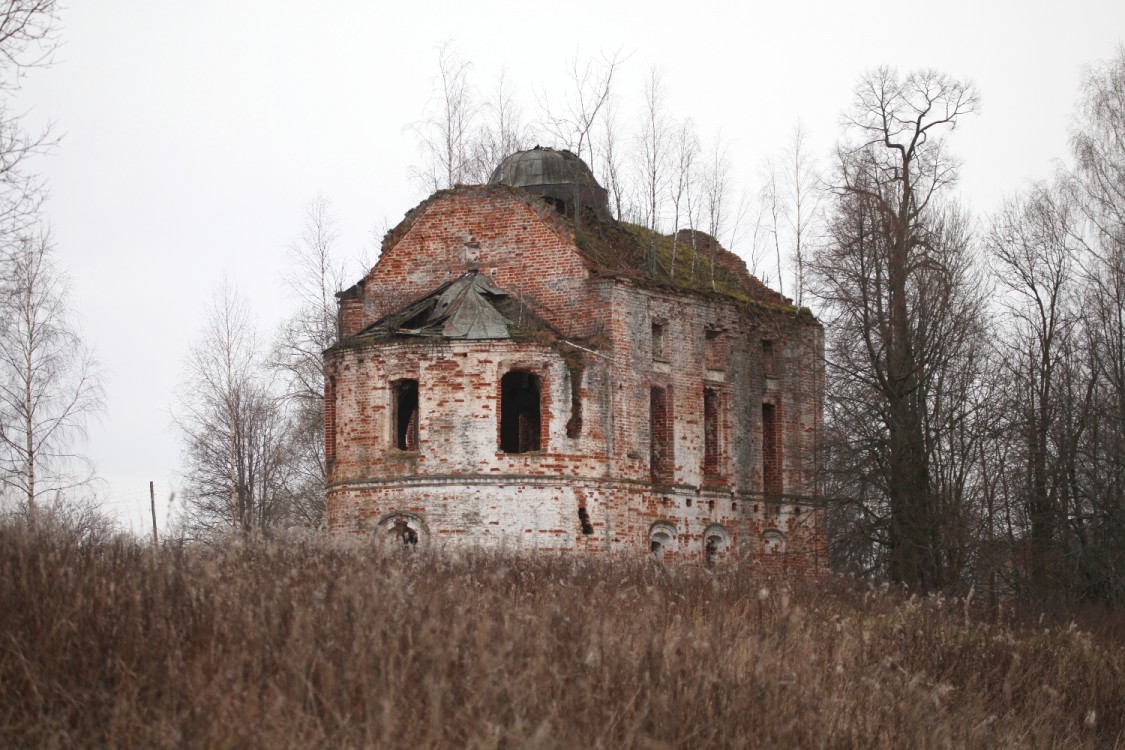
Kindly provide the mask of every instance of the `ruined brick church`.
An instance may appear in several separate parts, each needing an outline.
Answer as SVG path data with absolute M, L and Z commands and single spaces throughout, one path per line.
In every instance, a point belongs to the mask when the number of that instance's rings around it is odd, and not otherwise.
M 339 296 L 339 341 L 326 352 L 326 452 L 330 474 L 327 505 L 332 530 L 371 534 L 383 544 L 430 546 L 475 545 L 513 550 L 657 556 L 660 560 L 720 564 L 738 561 L 771 569 L 820 570 L 826 564 L 825 537 L 814 471 L 822 422 L 823 330 L 813 316 L 751 276 L 743 262 L 701 231 L 665 236 L 611 218 L 605 194 L 585 164 L 570 152 L 538 147 L 506 157 L 486 184 L 439 191 L 414 208 L 385 238 L 380 259 L 364 278 Z

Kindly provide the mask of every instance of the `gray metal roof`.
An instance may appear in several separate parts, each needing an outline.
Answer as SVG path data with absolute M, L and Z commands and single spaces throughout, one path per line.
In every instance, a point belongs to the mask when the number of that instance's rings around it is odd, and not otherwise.
M 506 184 L 554 200 L 560 211 L 572 216 L 577 203 L 604 213 L 607 203 L 608 193 L 599 185 L 590 169 L 579 157 L 567 150 L 558 150 L 537 146 L 532 149 L 511 154 L 502 161 L 493 172 L 488 184 Z
M 436 336 L 453 339 L 504 339 L 510 337 L 508 327 L 514 324 L 495 308 L 495 302 L 509 295 L 494 285 L 487 275 L 471 271 L 437 289 L 398 312 L 385 317 L 368 328 L 369 331 L 401 335 Z
M 534 149 L 514 153 L 505 158 L 497 167 L 489 180 L 490 184 L 502 183 L 517 187 L 571 184 L 590 186 L 598 183 L 585 163 L 569 150 L 558 150 L 536 146 Z

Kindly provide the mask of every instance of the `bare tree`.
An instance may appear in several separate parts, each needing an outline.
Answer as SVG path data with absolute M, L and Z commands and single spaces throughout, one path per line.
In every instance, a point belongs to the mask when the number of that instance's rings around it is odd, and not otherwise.
M 870 447 L 883 486 L 871 490 L 887 499 L 881 543 L 887 548 L 889 577 L 924 590 L 943 586 L 947 569 L 941 531 L 946 522 L 931 465 L 934 443 L 942 437 L 933 432 L 935 387 L 958 359 L 972 356 L 968 335 L 979 329 L 979 298 L 971 283 L 963 218 L 937 198 L 956 178 L 956 163 L 944 153 L 942 135 L 978 106 L 974 87 L 930 70 L 903 75 L 884 67 L 861 78 L 847 121 L 852 139 L 839 148 L 830 241 L 817 258 L 818 294 L 829 312 L 830 367 L 837 381 L 851 382 L 860 390 L 867 415 L 878 414 L 882 423 Z M 859 425 L 844 425 L 844 432 Z
M 46 233 L 20 239 L 5 262 L 7 274 L 0 297 L 0 479 L 6 492 L 14 492 L 26 508 L 32 526 L 41 497 L 64 495 L 89 482 L 93 475 L 92 465 L 79 453 L 79 444 L 85 437 L 86 421 L 102 407 L 101 375 L 92 354 L 83 341 L 68 306 L 68 285 L 65 276 L 55 267 L 51 239 Z
M 615 217 L 620 221 L 630 221 L 633 217 L 634 209 L 631 201 L 628 197 L 629 189 L 623 164 L 624 158 L 618 136 L 619 126 L 616 98 L 611 94 L 604 111 L 603 124 L 602 172 L 604 185 L 610 197 Z
M 700 186 L 700 206 L 706 222 L 707 232 L 711 237 L 709 260 L 710 283 L 714 286 L 715 282 L 714 268 L 716 247 L 722 242 L 722 235 L 726 230 L 729 219 L 727 214 L 732 186 L 731 167 L 729 156 L 729 145 L 721 131 L 717 131 L 712 143 L 701 175 Z M 733 241 L 727 241 L 728 246 L 733 246 Z
M 459 57 L 450 41 L 445 41 L 438 48 L 438 73 L 435 80 L 436 93 L 430 99 L 424 118 L 412 126 L 423 153 L 424 165 L 413 168 L 413 176 L 427 194 L 465 182 L 472 166 L 470 139 L 477 109 L 469 79 L 472 64 Z
M 1017 475 L 1012 487 L 1024 505 L 1030 524 L 1030 558 L 1032 582 L 1039 592 L 1045 592 L 1067 513 L 1065 476 L 1072 436 L 1064 428 L 1066 399 L 1061 397 L 1061 380 L 1067 373 L 1061 362 L 1071 351 L 1077 325 L 1073 284 L 1078 247 L 1075 241 L 1073 211 L 1064 193 L 1039 184 L 1022 197 L 1007 203 L 994 219 L 986 241 L 999 282 L 1007 292 L 1001 303 L 1005 312 L 1004 335 L 997 337 L 1004 381 L 1010 386 L 1005 410 L 1010 434 L 1020 442 L 1011 453 L 1011 465 Z
M 773 158 L 767 158 L 762 170 L 763 183 L 759 193 L 758 217 L 755 229 L 757 238 L 767 237 L 771 243 L 776 261 L 778 291 L 784 294 L 784 280 L 781 244 L 783 231 L 782 224 L 788 217 L 788 206 L 782 193 L 782 177 Z
M 804 305 L 806 282 L 806 263 L 811 241 L 820 232 L 821 213 L 821 179 L 815 159 L 809 150 L 807 133 L 799 123 L 792 132 L 789 143 L 783 153 L 784 167 L 784 186 L 789 208 L 786 215 L 792 247 L 795 285 L 794 299 L 798 306 Z
M 1125 47 L 1119 47 L 1110 59 L 1088 69 L 1084 77 L 1072 146 L 1074 161 L 1068 181 L 1083 219 L 1084 340 L 1092 383 L 1089 394 L 1091 419 L 1081 446 L 1082 464 L 1074 469 L 1080 476 L 1080 494 L 1070 509 L 1070 528 L 1079 564 L 1071 584 L 1080 596 L 1112 603 L 1125 602 L 1125 474 Z
M 545 93 L 540 100 L 540 107 L 543 111 L 543 122 L 545 130 L 559 142 L 571 150 L 581 159 L 585 153 L 586 162 L 594 163 L 593 133 L 600 114 L 612 95 L 614 77 L 623 61 L 619 50 L 610 55 L 602 54 L 600 59 L 580 59 L 577 53 L 567 64 L 567 72 L 571 85 L 560 106 L 553 106 Z
M 514 89 L 505 69 L 501 69 L 493 93 L 482 105 L 479 112 L 482 121 L 478 128 L 470 149 L 472 156 L 470 168 L 466 172 L 466 180 L 475 183 L 486 183 L 495 169 L 506 156 L 527 148 L 533 136 L 530 129 L 523 119 L 522 110 L 514 94 Z
M 185 498 L 192 530 L 205 535 L 234 530 L 245 532 L 265 529 L 284 521 L 290 504 L 289 485 L 293 462 L 287 452 L 286 424 L 279 397 L 270 389 L 271 379 L 262 365 L 262 355 L 247 308 L 231 285 L 225 284 L 210 302 L 203 334 L 190 348 L 184 381 L 178 395 L 174 419 L 183 441 Z
M 665 108 L 665 90 L 662 73 L 658 68 L 652 67 L 645 82 L 643 94 L 643 115 L 640 131 L 637 136 L 640 182 L 643 186 L 645 223 L 651 231 L 658 232 L 661 225 L 661 217 L 668 181 L 668 163 L 671 146 L 671 130 Z
M 6 96 L 18 90 L 22 78 L 28 69 L 48 65 L 57 42 L 55 32 L 57 8 L 55 0 L 7 0 L 0 4 L 0 234 L 7 243 L 19 243 L 23 234 L 34 234 L 32 227 L 38 220 L 37 214 L 43 198 L 42 184 L 37 176 L 27 173 L 24 167 L 29 157 L 49 149 L 55 142 L 48 127 L 37 133 L 28 133 L 21 125 L 19 115 L 12 113 Z
M 335 342 L 337 317 L 336 292 L 341 290 L 345 272 L 343 264 L 335 258 L 336 224 L 329 202 L 319 195 L 307 207 L 305 222 L 300 238 L 289 247 L 290 269 L 285 278 L 299 305 L 297 312 L 283 324 L 274 344 L 272 365 L 281 374 L 284 387 L 282 396 L 289 422 L 287 434 L 291 441 L 293 516 L 308 525 L 318 528 L 324 521 L 327 474 L 324 452 L 324 400 L 325 384 L 323 352 Z
M 673 211 L 672 234 L 673 240 L 670 270 L 670 278 L 675 279 L 679 238 L 682 220 L 688 217 L 689 225 L 693 224 L 687 213 L 687 204 L 695 181 L 695 163 L 699 150 L 699 145 L 692 120 L 688 118 L 679 124 L 674 133 L 673 140 L 673 166 L 671 178 L 669 182 L 669 196 Z

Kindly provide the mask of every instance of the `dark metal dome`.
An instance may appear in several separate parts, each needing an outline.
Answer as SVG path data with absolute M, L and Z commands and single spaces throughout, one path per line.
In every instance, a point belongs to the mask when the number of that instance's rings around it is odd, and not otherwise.
M 568 150 L 558 150 L 537 146 L 533 149 L 512 153 L 500 163 L 490 177 L 489 184 L 505 184 L 523 189 L 542 197 L 554 205 L 562 213 L 573 215 L 576 202 L 600 212 L 605 212 L 607 204 L 607 192 L 597 182 L 589 168 L 580 158 Z

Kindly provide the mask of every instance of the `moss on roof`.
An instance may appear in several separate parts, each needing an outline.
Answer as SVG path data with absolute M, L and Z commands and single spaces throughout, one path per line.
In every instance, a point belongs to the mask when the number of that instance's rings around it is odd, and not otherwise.
M 641 226 L 598 218 L 588 213 L 575 229 L 576 243 L 583 254 L 604 274 L 631 278 L 645 286 L 681 291 L 689 291 L 709 297 L 722 297 L 754 307 L 781 310 L 812 321 L 813 317 L 806 308 L 795 307 L 790 299 L 771 289 L 749 272 L 743 260 L 723 247 L 707 233 L 684 229 L 673 235 L 661 235 Z
M 719 297 L 757 307 L 784 311 L 811 322 L 815 320 L 807 309 L 794 306 L 791 300 L 771 289 L 750 273 L 742 259 L 722 246 L 707 233 L 684 229 L 673 235 L 661 235 L 641 226 L 618 221 L 587 208 L 582 209 L 578 222 L 557 213 L 537 196 L 517 187 L 501 184 L 481 186 L 460 186 L 435 193 L 408 212 L 401 223 L 386 233 L 383 244 L 384 251 L 400 239 L 430 204 L 446 196 L 469 191 L 492 192 L 502 191 L 524 202 L 546 221 L 556 224 L 560 231 L 571 230 L 578 248 L 597 274 L 631 279 L 641 285 L 674 291 L 689 291 L 709 297 Z

